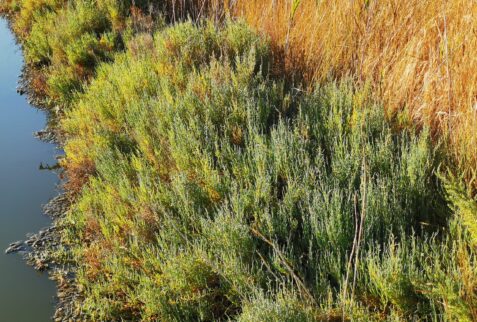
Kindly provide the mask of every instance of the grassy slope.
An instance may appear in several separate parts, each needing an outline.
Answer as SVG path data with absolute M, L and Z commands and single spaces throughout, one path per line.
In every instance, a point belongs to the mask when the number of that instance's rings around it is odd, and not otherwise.
M 86 299 L 80 306 L 94 319 L 193 320 L 236 319 L 246 321 L 297 321 L 330 319 L 377 320 L 476 320 L 477 312 L 475 249 L 477 232 L 475 222 L 477 206 L 458 179 L 440 179 L 435 176 L 441 157 L 425 129 L 416 133 L 411 127 L 397 132 L 386 120 L 381 100 L 373 99 L 374 88 L 346 80 L 317 84 L 308 94 L 295 89 L 277 71 L 277 39 L 264 39 L 243 23 L 229 22 L 218 26 L 209 22 L 166 25 L 180 10 L 171 12 L 167 2 L 146 14 L 147 5 L 110 1 L 82 2 L 28 0 L 3 4 L 14 16 L 14 27 L 23 42 L 27 61 L 34 69 L 34 88 L 46 97 L 48 105 L 60 105 L 58 116 L 67 139 L 65 169 L 69 179 L 68 188 L 75 202 L 65 221 L 64 242 L 73 249 L 65 255 L 79 265 L 78 284 Z M 193 6 L 183 9 L 193 15 L 202 11 Z M 214 13 L 212 6 L 203 12 Z

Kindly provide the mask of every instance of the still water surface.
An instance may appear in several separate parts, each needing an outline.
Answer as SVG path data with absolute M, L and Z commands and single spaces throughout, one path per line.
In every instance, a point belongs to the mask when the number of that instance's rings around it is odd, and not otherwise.
M 4 255 L 3 251 L 11 241 L 24 240 L 27 233 L 33 233 L 49 225 L 49 219 L 41 212 L 41 205 L 56 195 L 57 176 L 52 172 L 39 170 L 40 163 L 54 164 L 55 147 L 51 144 L 43 143 L 32 137 L 32 133 L 43 128 L 46 121 L 45 114 L 28 105 L 26 98 L 16 94 L 16 87 L 23 62 L 21 52 L 16 44 L 5 20 L 0 19 L 0 322 L 35 322 L 50 321 L 53 314 L 55 287 L 54 283 L 48 279 L 46 274 L 40 274 L 25 264 L 19 255 Z

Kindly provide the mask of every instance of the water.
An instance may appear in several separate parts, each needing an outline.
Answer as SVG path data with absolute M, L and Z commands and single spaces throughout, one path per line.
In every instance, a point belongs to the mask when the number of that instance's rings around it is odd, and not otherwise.
M 43 143 L 32 137 L 32 133 L 43 128 L 46 121 L 45 114 L 28 105 L 26 98 L 18 95 L 15 90 L 23 62 L 21 50 L 16 45 L 5 20 L 0 18 L 0 210 L 0 322 L 35 322 L 50 321 L 54 310 L 55 284 L 48 279 L 46 274 L 41 274 L 25 264 L 20 255 L 4 255 L 3 250 L 13 241 L 25 239 L 25 234 L 48 226 L 51 221 L 41 212 L 41 205 L 56 195 L 57 176 L 52 172 L 38 170 L 41 163 L 54 164 L 55 146 Z

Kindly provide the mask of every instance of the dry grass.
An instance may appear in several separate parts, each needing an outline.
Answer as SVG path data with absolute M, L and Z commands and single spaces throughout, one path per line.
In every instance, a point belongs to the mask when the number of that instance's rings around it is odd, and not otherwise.
M 460 171 L 468 172 L 469 179 L 477 164 L 477 55 L 477 19 L 477 2 L 473 0 L 404 0 L 336 0 L 261 0 L 251 1 L 239 0 L 226 2 L 228 14 L 242 18 L 259 30 L 269 35 L 274 46 L 276 56 L 280 58 L 283 71 L 297 79 L 322 81 L 330 77 L 354 76 L 361 81 L 373 83 L 376 91 L 383 99 L 390 115 L 395 115 L 400 111 L 405 111 L 409 121 L 419 124 L 430 124 L 435 133 L 447 139 L 451 155 L 459 161 Z

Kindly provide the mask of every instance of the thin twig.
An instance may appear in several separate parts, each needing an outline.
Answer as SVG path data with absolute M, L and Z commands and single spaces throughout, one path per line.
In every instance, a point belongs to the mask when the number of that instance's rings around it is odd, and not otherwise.
M 276 274 L 275 274 L 270 266 L 267 262 L 266 260 L 261 253 L 257 250 L 256 252 L 260 258 L 263 264 L 267 269 L 273 276 L 278 282 L 279 278 Z
M 367 169 L 365 155 L 363 158 L 363 170 L 362 190 L 363 190 L 360 220 L 358 239 L 357 243 L 355 260 L 354 267 L 353 285 L 352 292 L 352 299 L 354 296 L 354 292 L 356 284 L 357 272 L 359 261 L 359 254 L 361 243 L 363 236 L 364 223 L 366 215 L 366 210 L 367 188 Z
M 361 247 L 361 243 L 363 236 L 364 225 L 366 214 L 367 185 L 367 173 L 366 160 L 363 152 L 362 177 L 362 182 L 361 191 L 362 189 L 361 211 L 359 215 L 359 224 L 358 221 L 358 208 L 357 206 L 358 202 L 356 192 L 354 195 L 354 211 L 355 227 L 355 231 L 352 248 L 348 260 L 345 280 L 343 288 L 343 300 L 346 301 L 348 288 L 349 278 L 352 263 L 353 265 L 353 283 L 351 291 L 351 301 L 354 297 L 355 290 L 359 263 L 359 252 Z M 342 305 L 342 316 L 344 321 L 346 305 Z
M 359 228 L 357 203 L 357 196 L 356 191 L 353 197 L 354 204 L 354 208 L 355 231 L 352 248 L 350 253 L 349 258 L 347 265 L 346 275 L 344 285 L 343 296 L 344 300 L 346 300 L 347 294 L 347 289 L 351 267 L 353 261 L 354 255 L 356 249 L 358 237 L 358 232 Z M 344 318 L 345 314 L 345 306 L 342 307 L 343 311 L 342 317 L 343 316 Z
M 317 304 L 316 301 L 309 290 L 307 288 L 301 278 L 296 274 L 294 270 L 288 262 L 283 254 L 280 250 L 272 241 L 268 239 L 262 234 L 257 230 L 255 228 L 251 228 L 251 232 L 257 237 L 272 247 L 277 254 L 282 263 L 290 274 L 297 285 L 308 300 L 314 304 Z

